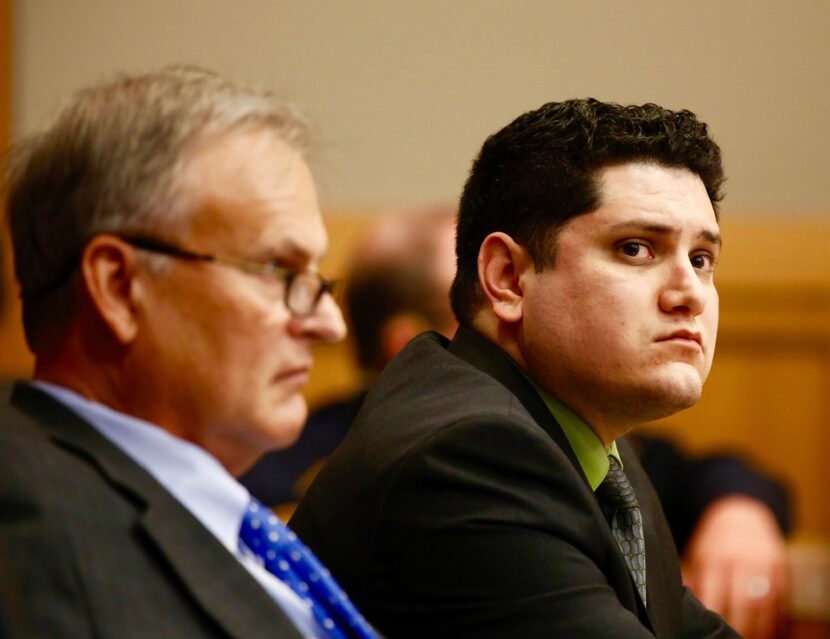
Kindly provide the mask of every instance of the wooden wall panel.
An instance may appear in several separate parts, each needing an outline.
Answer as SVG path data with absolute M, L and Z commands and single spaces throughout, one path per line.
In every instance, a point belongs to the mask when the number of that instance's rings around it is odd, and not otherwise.
M 11 49 L 12 45 L 11 0 L 0 0 L 0 143 L 4 148 L 10 138 L 11 118 Z
M 25 345 L 19 318 L 20 310 L 12 275 L 11 262 L 11 254 L 5 222 L 0 225 L 0 378 L 26 374 L 31 368 L 32 359 Z M 12 53 L 13 38 L 12 27 L 12 0 L 0 0 L 0 149 L 5 150 L 9 144 L 11 127 Z

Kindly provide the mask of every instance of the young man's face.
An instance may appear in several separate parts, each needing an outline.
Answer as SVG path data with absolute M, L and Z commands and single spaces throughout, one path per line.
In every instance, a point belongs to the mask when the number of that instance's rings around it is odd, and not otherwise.
M 526 273 L 520 348 L 526 369 L 539 383 L 590 423 L 606 444 L 636 423 L 663 417 L 693 405 L 699 398 L 713 358 L 718 320 L 718 298 L 712 272 L 720 249 L 719 227 L 701 178 L 687 170 L 642 163 L 631 163 L 602 169 L 597 175 L 602 199 L 598 209 L 570 220 L 557 237 L 555 263 L 541 273 Z

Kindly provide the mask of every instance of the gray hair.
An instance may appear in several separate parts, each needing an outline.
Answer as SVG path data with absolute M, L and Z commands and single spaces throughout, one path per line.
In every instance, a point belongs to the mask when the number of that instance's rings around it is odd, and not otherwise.
M 99 233 L 146 233 L 159 228 L 169 230 L 185 223 L 194 210 L 193 192 L 188 194 L 183 177 L 190 151 L 200 143 L 229 132 L 265 128 L 299 152 L 308 151 L 310 132 L 308 121 L 294 106 L 277 100 L 271 93 L 238 86 L 212 72 L 191 67 L 175 67 L 140 75 L 122 75 L 110 82 L 76 92 L 64 105 L 47 127 L 13 145 L 6 160 L 5 195 L 14 255 L 15 273 L 21 288 L 24 326 L 29 347 L 36 353 L 46 338 L 59 336 L 74 311 L 74 274 L 87 241 Z

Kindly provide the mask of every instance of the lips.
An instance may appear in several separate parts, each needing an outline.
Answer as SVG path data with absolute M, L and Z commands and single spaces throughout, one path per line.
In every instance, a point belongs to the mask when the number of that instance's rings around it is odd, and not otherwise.
M 669 342 L 673 341 L 694 343 L 701 348 L 703 347 L 701 334 L 698 332 L 682 329 L 681 329 L 662 337 L 657 340 L 659 342 Z
M 303 385 L 305 385 L 308 381 L 310 376 L 311 366 L 304 366 L 302 365 L 289 368 L 282 371 L 276 376 L 276 380 L 283 382 L 289 381 Z

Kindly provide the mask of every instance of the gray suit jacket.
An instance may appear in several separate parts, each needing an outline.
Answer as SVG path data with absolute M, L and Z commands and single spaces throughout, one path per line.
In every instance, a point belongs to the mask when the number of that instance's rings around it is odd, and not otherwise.
M 152 637 L 176 638 L 265 637 L 297 639 L 301 636 L 276 603 L 214 536 L 142 468 L 73 412 L 28 384 L 0 387 L 0 574 L 0 613 L 10 637 L 146 639 Z
M 648 608 L 643 605 L 601 507 L 555 419 L 525 377 L 502 351 L 472 331 L 461 328 L 451 344 L 436 334 L 417 337 L 386 369 L 368 396 L 345 440 L 329 459 L 292 518 L 292 527 L 336 575 L 358 606 L 381 631 L 394 638 L 580 638 L 720 638 L 737 636 L 717 615 L 705 609 L 681 583 L 677 555 L 658 501 L 631 448 L 622 440 L 619 445 L 627 473 L 638 496 L 644 520 L 647 562 Z

